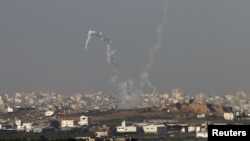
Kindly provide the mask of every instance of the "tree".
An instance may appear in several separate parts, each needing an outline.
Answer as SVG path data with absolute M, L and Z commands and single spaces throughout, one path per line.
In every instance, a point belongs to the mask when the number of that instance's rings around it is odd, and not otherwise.
M 53 128 L 57 129 L 61 126 L 60 125 L 59 121 L 55 120 L 51 120 L 50 123 L 50 127 L 55 127 Z
M 178 110 L 181 109 L 181 104 L 179 102 L 175 104 L 175 106 Z

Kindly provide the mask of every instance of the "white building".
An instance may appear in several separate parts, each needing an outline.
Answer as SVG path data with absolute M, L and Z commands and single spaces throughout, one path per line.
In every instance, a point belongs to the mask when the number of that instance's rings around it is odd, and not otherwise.
M 54 111 L 46 111 L 45 114 L 45 116 L 50 116 L 54 115 Z
M 205 118 L 205 114 L 203 112 L 202 114 L 198 114 L 197 117 L 198 119 Z
M 17 126 L 21 126 L 22 124 L 22 123 L 21 119 L 17 119 L 16 118 L 15 123 Z
M 83 125 L 90 125 L 91 123 L 91 119 L 89 117 L 85 116 L 80 116 L 80 120 L 79 120 L 78 124 L 82 126 Z
M 13 112 L 15 110 L 13 108 L 9 107 L 7 107 L 6 112 L 9 113 Z
M 137 131 L 137 127 L 132 125 L 127 126 L 126 121 L 124 120 L 121 125 L 122 126 L 117 126 L 116 128 L 117 132 L 122 133 L 136 133 Z
M 189 126 L 188 128 L 188 132 L 195 132 L 195 127 L 193 126 Z
M 17 125 L 17 131 L 25 131 L 25 127 L 22 125 Z
M 147 126 L 143 126 L 143 129 L 144 133 L 152 133 L 157 134 L 166 133 L 167 129 L 165 125 L 145 125 Z
M 74 127 L 75 125 L 74 124 L 74 120 L 61 120 L 61 126 L 62 128 L 67 127 Z
M 201 131 L 201 127 L 200 126 L 196 126 L 196 132 L 200 132 Z
M 196 132 L 196 138 L 207 138 L 208 136 L 208 132 L 204 131 L 205 132 Z
M 232 113 L 224 113 L 224 119 L 227 120 L 233 120 L 234 118 L 234 114 Z
M 24 128 L 25 126 L 25 131 L 28 132 L 32 131 L 33 130 L 32 123 L 23 123 Z
M 100 138 L 104 137 L 108 137 L 108 132 L 106 131 L 102 132 L 95 132 L 95 137 Z

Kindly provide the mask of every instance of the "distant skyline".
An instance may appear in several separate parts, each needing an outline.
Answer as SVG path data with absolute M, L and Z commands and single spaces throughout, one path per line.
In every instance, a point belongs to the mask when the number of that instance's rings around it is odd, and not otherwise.
M 204 93 L 210 95 L 217 95 L 234 94 L 238 91 L 250 92 L 250 74 L 250 49 L 249 45 L 250 31 L 250 11 L 249 7 L 250 1 L 244 0 L 220 0 L 216 1 L 184 0 L 131 0 L 121 1 L 111 0 L 107 1 L 97 0 L 52 0 L 34 1 L 28 0 L 14 1 L 2 0 L 0 4 L 0 63 L 1 67 L 0 74 L 0 94 L 6 93 L 51 91 L 65 95 L 73 94 L 78 92 L 91 93 L 100 91 L 109 92 L 128 91 L 133 88 L 133 92 L 139 90 L 150 94 L 155 87 L 155 93 L 170 92 L 174 89 L 179 88 L 186 94 Z M 110 47 L 114 54 L 112 63 L 107 61 L 107 43 L 98 37 L 93 37 L 88 44 L 88 50 L 84 49 L 89 30 L 101 32 L 113 42 Z M 148 78 L 148 82 L 142 82 L 142 77 Z

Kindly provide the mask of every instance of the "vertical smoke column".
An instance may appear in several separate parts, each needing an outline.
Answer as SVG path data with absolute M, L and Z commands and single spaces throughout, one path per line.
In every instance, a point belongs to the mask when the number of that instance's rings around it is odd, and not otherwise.
M 140 76 L 139 83 L 139 87 L 134 87 L 134 81 L 130 79 L 125 82 L 123 82 L 119 85 L 119 89 L 120 103 L 118 103 L 118 107 L 121 108 L 132 108 L 140 105 L 142 101 L 141 96 L 143 87 L 146 85 L 153 89 L 152 93 L 154 94 L 156 92 L 156 88 L 150 83 L 147 70 L 150 69 L 155 55 L 162 46 L 162 41 L 163 27 L 166 23 L 167 5 L 167 0 L 164 0 L 164 4 L 163 21 L 163 25 L 161 23 L 156 29 L 157 37 L 157 41 L 153 48 L 149 50 L 149 62 L 147 63 Z
M 112 71 L 112 76 L 110 80 L 110 82 L 115 83 L 116 83 L 117 79 L 118 79 L 119 71 L 119 66 L 115 61 L 115 55 L 116 51 L 115 49 L 113 50 L 112 51 L 109 43 L 107 43 L 107 47 L 106 54 L 107 58 L 106 58 L 108 63 L 111 63 L 116 69 Z
M 161 41 L 162 43 L 162 35 L 163 29 L 161 25 L 160 25 L 156 28 L 157 38 L 157 42 L 153 48 L 152 49 L 151 48 L 149 52 L 150 58 L 148 64 L 147 63 L 146 67 L 148 70 L 151 66 L 153 62 L 153 60 L 155 55 L 162 46 Z
M 144 69 L 141 75 L 140 76 L 141 80 L 142 80 L 140 84 L 140 87 L 143 87 L 145 83 L 143 82 L 147 82 L 146 83 L 149 87 L 153 89 L 153 92 L 152 93 L 154 94 L 156 90 L 157 89 L 153 86 L 151 84 L 148 78 L 148 74 L 146 70 Z
M 157 42 L 152 49 L 149 50 L 149 61 L 146 66 L 146 69 L 143 69 L 143 71 L 141 75 L 142 81 L 146 81 L 147 85 L 152 88 L 153 88 L 153 93 L 152 91 L 153 95 L 156 91 L 156 88 L 150 84 L 152 83 L 149 82 L 147 70 L 150 69 L 153 62 L 154 58 L 155 55 L 162 46 L 162 42 L 163 26 L 161 25 L 160 25 L 156 28 L 157 38 Z M 167 11 L 167 0 L 164 0 L 164 6 L 163 17 L 163 21 L 164 27 L 166 25 Z M 143 82 L 142 84 L 144 84 Z
M 156 90 L 156 87 L 152 86 L 149 80 L 148 76 L 147 69 L 150 69 L 151 65 L 152 65 L 155 54 L 158 52 L 159 48 L 161 48 L 162 44 L 161 45 L 162 37 L 162 26 L 158 26 L 156 29 L 157 35 L 158 33 L 157 41 L 156 45 L 151 49 L 150 48 L 149 55 L 149 61 L 146 66 L 146 69 L 143 69 L 142 73 L 140 77 L 142 81 L 140 85 L 141 85 L 142 88 L 144 84 L 143 81 L 145 81 L 148 86 L 153 89 L 152 93 L 155 94 Z
M 127 83 L 125 82 L 123 82 L 119 84 L 118 87 L 119 91 L 118 89 L 119 93 L 118 102 L 118 107 L 119 109 L 123 108 L 123 109 L 127 108 L 127 104 L 128 106 L 127 101 L 127 92 L 128 94 L 127 89 Z
M 138 89 L 137 87 L 133 87 L 136 85 L 134 81 L 131 79 L 126 80 L 128 81 L 122 82 L 118 85 L 119 91 L 119 95 L 118 108 L 121 109 L 129 109 L 137 107 L 141 102 L 142 101 L 141 97 L 142 91 L 141 87 Z

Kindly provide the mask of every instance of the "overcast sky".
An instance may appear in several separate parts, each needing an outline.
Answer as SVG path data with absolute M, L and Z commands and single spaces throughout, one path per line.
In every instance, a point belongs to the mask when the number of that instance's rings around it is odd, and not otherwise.
M 111 83 L 110 79 L 117 68 L 106 60 L 106 43 L 97 37 L 90 39 L 87 50 L 83 49 L 90 29 L 101 33 L 112 40 L 111 50 L 116 49 L 115 60 L 119 66 L 117 84 L 129 80 L 137 81 L 142 72 L 151 61 L 151 65 L 147 68 L 148 78 L 151 85 L 156 88 L 156 93 L 170 92 L 176 88 L 181 88 L 185 94 L 196 94 L 201 92 L 211 95 L 218 95 L 233 94 L 240 90 L 250 92 L 250 48 L 249 44 L 250 32 L 250 0 L 168 0 L 164 2 L 164 0 L 0 0 L 0 94 L 6 93 L 51 91 L 66 95 L 78 92 L 90 93 L 99 91 L 112 92 L 117 91 L 117 86 Z M 152 92 L 152 87 L 145 85 L 142 89 L 146 92 Z M 163 27 L 160 33 L 156 31 L 159 26 Z M 150 50 L 154 54 L 150 60 Z M 158 41 L 160 36 L 162 39 L 159 45 Z

